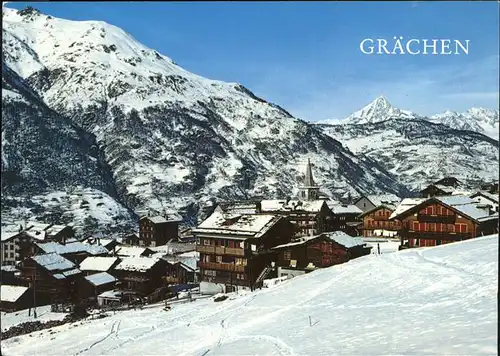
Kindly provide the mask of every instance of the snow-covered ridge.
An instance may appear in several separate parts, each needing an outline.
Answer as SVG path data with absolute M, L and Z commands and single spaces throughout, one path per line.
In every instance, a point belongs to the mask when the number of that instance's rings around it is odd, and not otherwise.
M 442 124 L 458 130 L 468 130 L 484 134 L 494 139 L 499 140 L 499 109 L 472 108 L 462 113 L 447 110 L 443 113 L 434 115 L 429 117 L 409 111 L 396 108 L 384 97 L 380 96 L 364 107 L 342 120 L 326 120 L 314 122 L 316 124 L 341 125 L 358 125 L 381 122 L 386 120 L 401 119 L 411 120 L 412 119 L 420 119 Z

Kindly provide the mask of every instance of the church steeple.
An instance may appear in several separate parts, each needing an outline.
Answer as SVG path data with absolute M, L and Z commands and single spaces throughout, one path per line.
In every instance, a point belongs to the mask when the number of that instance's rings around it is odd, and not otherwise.
M 305 177 L 303 183 L 299 187 L 299 199 L 306 200 L 314 200 L 318 199 L 319 195 L 319 188 L 314 181 L 310 159 L 308 157 L 306 168 Z
M 304 186 L 307 187 L 316 187 L 315 183 L 313 178 L 311 165 L 310 160 L 308 157 L 308 161 L 307 163 L 305 177 L 304 182 Z

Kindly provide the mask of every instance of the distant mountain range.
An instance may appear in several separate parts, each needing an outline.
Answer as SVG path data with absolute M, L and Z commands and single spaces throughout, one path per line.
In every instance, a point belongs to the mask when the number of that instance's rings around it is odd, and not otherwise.
M 364 124 L 381 122 L 390 118 L 405 119 L 421 119 L 436 123 L 443 124 L 458 130 L 469 130 L 484 134 L 498 141 L 499 137 L 499 110 L 495 109 L 476 108 L 472 108 L 462 113 L 447 110 L 443 113 L 427 117 L 410 111 L 398 109 L 391 105 L 385 97 L 380 96 L 360 110 L 357 111 L 343 120 L 326 120 L 314 122 L 317 124 L 328 124 L 332 125 L 353 124 Z
M 293 195 L 308 157 L 313 163 L 314 175 L 326 195 L 336 198 L 366 194 L 391 193 L 404 195 L 436 174 L 449 174 L 463 166 L 465 174 L 484 179 L 498 176 L 491 167 L 498 168 L 498 142 L 481 134 L 430 122 L 393 108 L 383 99 L 353 115 L 354 124 L 334 125 L 318 125 L 299 120 L 279 106 L 259 98 L 240 84 L 210 80 L 184 70 L 167 57 L 141 44 L 120 28 L 98 21 L 72 21 L 51 17 L 31 8 L 19 11 L 3 8 L 2 72 L 9 77 L 2 84 L 2 222 L 25 218 L 53 219 L 55 223 L 75 220 L 81 231 L 123 231 L 134 226 L 138 212 L 152 209 L 159 211 L 179 210 L 188 225 L 194 223 L 202 207 L 209 201 L 258 197 L 272 198 Z M 411 147 L 421 159 L 413 164 L 418 168 L 437 160 L 454 162 L 439 165 L 439 172 L 432 167 L 416 171 L 410 166 L 407 151 Z M 383 144 L 395 140 L 399 143 L 376 152 L 369 138 L 378 133 Z M 366 150 L 350 143 L 366 139 Z M 442 155 L 445 145 L 450 156 Z M 433 137 L 424 150 L 423 143 Z M 385 157 L 387 149 L 395 154 Z

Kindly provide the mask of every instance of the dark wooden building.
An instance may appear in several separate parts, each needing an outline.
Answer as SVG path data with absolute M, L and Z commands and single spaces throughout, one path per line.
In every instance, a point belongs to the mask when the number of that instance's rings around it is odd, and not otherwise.
M 402 221 L 402 228 L 400 232 L 402 247 L 417 247 L 434 246 L 452 242 L 464 240 L 488 234 L 498 233 L 498 213 L 491 211 L 491 207 L 480 203 L 466 196 L 451 196 L 404 200 L 401 207 L 391 216 L 391 220 L 396 219 Z
M 182 222 L 182 218 L 174 214 L 169 215 L 149 217 L 151 216 L 145 216 L 140 219 L 139 224 L 139 243 L 142 243 L 146 246 L 158 246 L 166 244 L 169 240 L 177 240 L 179 237 L 179 223 Z
M 76 282 L 82 275 L 81 272 L 74 263 L 55 253 L 33 256 L 21 262 L 20 268 L 21 272 L 21 278 L 25 280 L 30 286 L 35 288 L 35 293 L 37 301 L 43 300 L 46 304 L 53 303 L 60 303 L 77 300 L 78 296 Z
M 289 242 L 294 234 L 294 226 L 284 218 L 280 216 L 264 214 L 257 215 L 247 214 L 229 214 L 216 211 L 192 231 L 198 241 L 196 249 L 200 254 L 199 266 L 200 270 L 200 281 L 222 286 L 225 291 L 231 291 L 238 286 L 252 289 L 261 285 L 263 280 L 271 270 L 271 263 L 273 259 L 272 247 Z
M 166 276 L 167 266 L 167 262 L 163 259 L 147 257 L 124 257 L 111 273 L 120 280 L 120 288 L 128 297 L 147 297 L 158 289 L 165 286 L 164 277 Z
M 382 205 L 390 205 L 388 206 L 397 205 L 401 200 L 399 197 L 393 194 L 384 194 L 380 195 L 366 195 L 360 197 L 354 201 L 354 205 L 358 207 L 362 212 L 366 212 L 375 208 Z
M 183 284 L 192 283 L 196 282 L 196 273 L 194 269 L 187 265 L 179 261 L 173 262 L 175 261 L 167 261 L 166 274 L 166 280 L 168 284 Z
M 113 290 L 118 279 L 109 273 L 105 272 L 101 272 L 94 274 L 88 275 L 78 280 L 78 293 L 80 299 L 92 299 L 97 301 L 97 296 L 104 292 Z
M 428 198 L 435 196 L 447 196 L 452 195 L 454 191 L 463 184 L 457 179 L 453 177 L 446 177 L 432 183 L 422 190 L 420 192 L 421 197 Z
M 381 205 L 366 211 L 359 215 L 359 217 L 363 222 L 363 226 L 362 235 L 365 237 L 380 236 L 393 237 L 398 236 L 399 231 L 401 228 L 401 223 L 396 219 L 391 220 L 389 219 L 391 215 L 395 210 L 396 206 L 388 204 L 383 204 Z
M 274 247 L 273 249 L 276 253 L 276 266 L 278 270 L 278 277 L 289 276 L 294 276 L 312 271 L 318 268 L 323 268 L 347 262 L 351 259 L 370 254 L 371 246 L 367 246 L 362 239 L 350 236 L 341 231 L 337 231 L 322 234 L 315 236 L 303 237 L 285 244 Z
M 12 312 L 16 311 L 30 308 L 33 304 L 33 294 L 32 289 L 25 286 L 9 285 L 2 283 L 0 287 L 0 295 L 1 293 L 0 302 L 0 311 L 7 312 Z
M 311 201 L 291 200 L 288 199 L 284 200 L 265 200 L 261 201 L 257 208 L 257 214 L 267 214 L 278 215 L 284 218 L 294 226 L 294 237 L 311 236 L 332 230 L 332 221 L 333 215 L 325 200 L 315 200 Z
M 355 205 L 351 204 L 343 204 L 339 202 L 329 200 L 327 202 L 328 206 L 332 212 L 331 225 L 331 231 L 342 231 L 346 233 L 351 236 L 360 236 L 362 232 L 363 220 L 359 217 L 363 212 L 360 208 Z

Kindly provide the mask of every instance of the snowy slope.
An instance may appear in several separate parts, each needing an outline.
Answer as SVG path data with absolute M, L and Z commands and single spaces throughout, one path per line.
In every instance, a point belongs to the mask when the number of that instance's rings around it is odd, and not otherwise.
M 441 114 L 434 115 L 429 118 L 429 121 L 437 123 L 441 123 L 459 130 L 469 130 L 482 133 L 499 141 L 499 110 L 479 108 L 472 108 L 462 113 L 450 111 L 449 110 Z
M 98 146 L 111 170 L 118 196 L 127 206 L 137 211 L 145 209 L 183 208 L 183 215 L 196 214 L 198 202 L 213 197 L 224 199 L 243 198 L 248 195 L 259 195 L 270 198 L 292 194 L 298 176 L 302 175 L 307 156 L 314 162 L 317 181 L 324 186 L 327 195 L 338 196 L 350 193 L 354 196 L 364 193 L 391 192 L 404 195 L 407 190 L 379 165 L 367 158 L 359 159 L 334 140 L 307 123 L 295 118 L 278 106 L 258 98 L 241 85 L 206 79 L 180 68 L 169 58 L 145 47 L 119 28 L 99 21 L 70 21 L 51 17 L 32 10 L 16 11 L 4 8 L 3 23 L 5 61 L 32 86 L 49 107 L 70 119 L 81 128 L 96 136 Z
M 49 330 L 2 341 L 3 355 L 18 355 L 49 354 L 55 349 L 64 354 L 97 355 L 138 355 L 147 350 L 148 355 L 411 355 L 491 355 L 497 352 L 498 235 L 436 247 L 366 256 L 345 264 L 317 271 L 293 279 L 273 287 L 217 303 L 210 299 L 184 304 L 174 304 L 169 312 L 162 311 L 161 307 L 119 313 L 104 319 L 84 322 L 76 326 L 63 326 L 52 329 L 53 334 L 47 337 Z M 167 343 L 164 335 L 169 335 Z
M 425 185 L 446 176 L 454 176 L 464 181 L 468 181 L 472 187 L 480 181 L 498 180 L 498 174 L 499 154 L 498 141 L 484 135 L 470 131 L 456 130 L 444 125 L 432 123 L 426 120 L 403 118 L 391 118 L 387 120 L 368 124 L 318 125 L 325 133 L 340 141 L 353 152 L 361 156 L 365 155 L 376 161 L 385 169 L 397 176 L 399 181 L 414 190 L 420 190 Z

